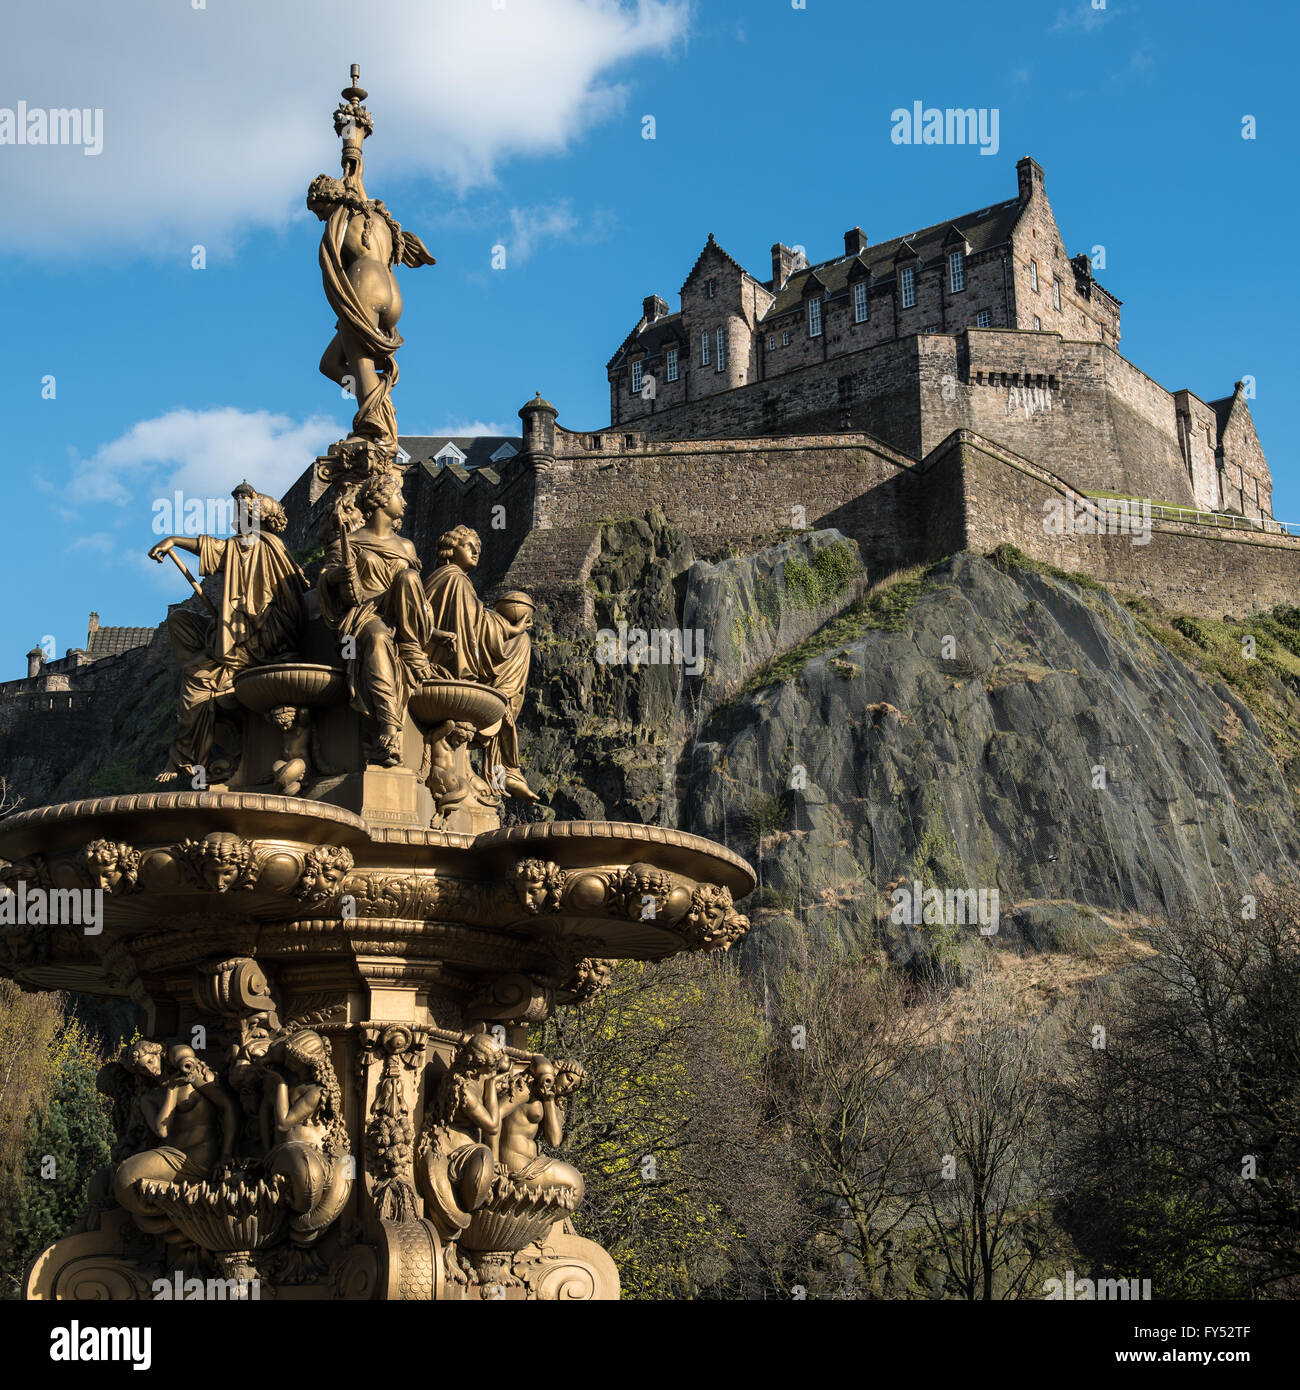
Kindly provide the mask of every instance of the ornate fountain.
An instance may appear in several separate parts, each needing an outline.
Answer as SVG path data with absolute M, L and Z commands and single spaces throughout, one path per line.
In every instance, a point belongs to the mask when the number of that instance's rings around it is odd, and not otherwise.
M 143 1035 L 102 1071 L 99 1085 L 112 1099 L 117 1140 L 110 1165 L 95 1176 L 80 1227 L 42 1252 L 27 1276 L 26 1297 L 143 1299 L 178 1269 L 187 1276 L 256 1281 L 260 1296 L 294 1299 L 615 1299 L 619 1275 L 603 1249 L 576 1233 L 584 1178 L 559 1156 L 567 1100 L 585 1080 L 580 1066 L 531 1053 L 527 1033 L 559 1004 L 583 1004 L 606 986 L 613 961 L 727 948 L 749 925 L 733 905 L 755 882 L 746 862 L 710 840 L 654 825 L 536 820 L 502 827 L 505 800 L 535 801 L 520 764 L 516 724 L 529 668 L 533 602 L 518 592 L 484 605 L 471 581 L 479 539 L 467 526 L 449 526 L 429 576 L 399 528 L 404 505 L 392 398 L 401 300 L 393 269 L 434 263 L 426 250 L 362 185 L 362 144 L 373 128 L 355 68 L 335 117 L 344 177 L 313 180 L 307 204 L 324 222 L 319 264 L 338 327 L 320 369 L 357 395 L 352 431 L 315 465 L 328 490 L 324 564 L 313 587 L 279 539 L 287 521 L 278 502 L 241 483 L 235 535 L 165 538 L 150 553 L 183 569 L 197 596 L 168 619 L 181 677 L 177 733 L 157 791 L 44 806 L 0 821 L 4 889 L 50 909 L 0 929 L 0 970 L 26 987 L 132 998 L 141 1006 Z M 85 901 L 103 907 L 69 923 L 59 907 Z M 191 579 L 177 551 L 196 554 L 206 587 Z

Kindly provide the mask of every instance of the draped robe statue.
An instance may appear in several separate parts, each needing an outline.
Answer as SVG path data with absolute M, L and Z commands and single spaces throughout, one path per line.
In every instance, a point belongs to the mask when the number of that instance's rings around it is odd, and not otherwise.
M 307 580 L 279 537 L 288 521 L 276 499 L 247 491 L 239 511 L 240 533 L 230 538 L 169 536 L 148 552 L 159 563 L 178 549 L 197 555 L 201 575 L 222 575 L 220 602 L 213 613 L 177 608 L 168 615 L 167 627 L 182 680 L 178 704 L 178 726 L 167 769 L 156 779 L 165 782 L 208 765 L 222 702 L 231 696 L 234 675 L 246 667 L 292 656 L 299 640 Z M 209 768 L 208 781 L 223 780 L 229 769 Z
M 391 392 L 399 377 L 395 354 L 403 340 L 396 327 L 403 306 L 393 267 L 400 263 L 412 268 L 436 263 L 418 236 L 403 231 L 380 200 L 368 200 L 361 179 L 362 166 L 359 142 L 352 157 L 345 156 L 346 175 L 342 180 L 320 175 L 311 184 L 307 199 L 309 209 L 325 222 L 319 250 L 324 293 L 336 316 L 336 334 L 320 360 L 322 374 L 353 391 L 359 404 L 352 425 L 353 437 L 376 441 L 389 456 L 397 449 L 397 427 Z
M 480 735 L 484 746 L 484 775 L 493 788 L 527 801 L 538 800 L 521 773 L 516 722 L 522 704 L 531 658 L 532 601 L 518 592 L 503 596 L 492 609 L 482 604 L 468 573 L 477 565 L 481 549 L 480 537 L 471 528 L 460 526 L 440 537 L 438 548 L 439 565 L 426 580 L 425 589 L 432 611 L 433 629 L 456 634 L 454 645 L 434 636 L 430 649 L 432 663 L 456 678 L 488 684 L 506 699 L 508 709 L 500 724 Z
M 395 766 L 401 762 L 401 736 L 411 686 L 431 674 L 427 653 L 433 634 L 430 607 L 421 584 L 418 556 L 412 543 L 396 533 L 405 505 L 399 476 L 388 473 L 375 475 L 357 492 L 356 505 L 366 519 L 362 527 L 348 531 L 340 509 L 340 533 L 328 547 L 318 585 L 321 615 L 337 633 L 348 673 L 351 705 L 376 725 L 375 760 L 382 766 Z

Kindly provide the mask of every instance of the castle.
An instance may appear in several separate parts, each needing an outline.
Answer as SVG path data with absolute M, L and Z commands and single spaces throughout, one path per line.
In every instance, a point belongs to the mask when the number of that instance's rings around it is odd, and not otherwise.
M 843 254 L 810 266 L 796 247 L 772 246 L 771 279 L 758 281 L 710 237 L 680 291 L 681 309 L 673 313 L 657 294 L 644 299 L 642 316 L 608 364 L 611 422 L 654 440 L 863 431 L 920 461 L 956 429 L 972 429 L 1030 458 L 1073 486 L 1257 518 L 1271 518 L 1271 477 L 1242 391 L 1208 402 L 1186 389 L 1168 392 L 1120 355 L 1120 302 L 1097 282 L 1089 255 L 1068 256 L 1045 191 L 1043 169 L 1026 157 L 1017 163 L 1017 197 L 873 246 L 859 227 L 845 233 Z
M 682 286 L 680 310 L 653 294 L 607 366 L 611 421 L 597 430 L 566 429 L 541 393 L 521 409 L 521 437 L 491 442 L 518 450 L 487 468 L 439 467 L 432 441 L 412 441 L 406 526 L 422 555 L 433 556 L 437 532 L 459 519 L 483 537 L 482 581 L 533 591 L 564 623 L 588 624 L 593 600 L 585 584 L 600 550 L 602 523 L 660 508 L 706 558 L 761 544 L 794 528 L 837 527 L 857 541 L 869 573 L 879 574 L 964 549 L 984 551 L 1009 541 L 1032 556 L 1204 616 L 1238 615 L 1296 599 L 1300 543 L 1273 517 L 1272 481 L 1242 383 L 1221 399 L 1165 389 L 1120 354 L 1120 302 L 1097 282 L 1088 255 L 1069 256 L 1048 201 L 1042 167 L 1026 157 L 1018 162 L 1016 197 L 873 246 L 859 227 L 845 234 L 843 255 L 810 265 L 797 247 L 773 246 L 771 278 L 759 281 L 710 237 Z M 1140 506 L 1151 527 L 1140 545 L 1129 535 L 1051 531 L 1044 516 L 1119 505 Z M 320 522 L 323 485 L 308 471 L 286 497 L 295 544 L 308 545 Z

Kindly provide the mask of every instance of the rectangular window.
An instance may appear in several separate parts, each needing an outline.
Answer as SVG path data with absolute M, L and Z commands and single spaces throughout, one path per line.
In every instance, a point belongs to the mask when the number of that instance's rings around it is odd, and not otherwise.
M 811 298 L 808 304 L 808 324 L 810 337 L 820 336 L 822 332 L 822 304 L 820 298 Z
M 769 351 L 774 350 L 776 345 L 775 334 L 768 335 L 768 341 L 767 345 Z
M 1061 307 L 1060 280 L 1054 276 L 1053 283 L 1053 297 L 1054 307 L 1059 311 Z
M 867 321 L 869 312 L 868 297 L 868 286 L 866 281 L 859 281 L 854 286 L 853 294 L 854 312 L 854 321 L 858 323 Z
M 1042 325 L 1041 320 L 1038 316 L 1034 316 L 1033 321 L 1034 331 L 1041 331 Z
M 1031 259 L 1030 264 L 1030 269 L 1031 289 L 1036 293 L 1039 289 L 1038 265 L 1035 259 Z
M 982 328 L 988 328 L 992 326 L 992 317 L 990 309 L 985 309 L 978 312 L 976 319 L 976 326 Z
M 701 341 L 701 365 L 706 366 L 710 364 L 711 334 L 706 330 L 702 332 Z
M 667 381 L 672 382 L 678 380 L 678 348 L 670 347 L 666 350 L 665 363 L 665 375 Z
M 721 372 L 725 369 L 726 363 L 726 346 L 723 328 L 718 328 L 716 334 L 716 371 Z
M 709 279 L 706 283 L 706 297 L 711 299 L 711 298 L 715 297 L 716 289 L 716 285 L 714 279 Z
M 965 286 L 964 271 L 964 253 L 960 251 L 955 251 L 949 254 L 948 261 L 950 280 L 950 292 L 958 292 L 964 290 Z
M 632 364 L 631 373 L 631 392 L 638 395 L 643 389 L 643 362 L 637 361 Z
M 916 302 L 915 285 L 915 269 L 910 267 L 902 270 L 900 279 L 901 289 L 901 299 L 902 307 L 907 308 L 914 307 Z
M 790 346 L 790 333 L 787 331 L 783 331 L 782 336 L 782 346 Z

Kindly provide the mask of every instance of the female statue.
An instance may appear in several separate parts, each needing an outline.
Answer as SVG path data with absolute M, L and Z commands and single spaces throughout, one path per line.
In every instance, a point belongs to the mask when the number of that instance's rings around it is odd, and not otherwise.
M 397 429 L 391 393 L 399 377 L 395 354 L 403 341 L 396 326 L 402 310 L 401 294 L 393 269 L 399 263 L 412 268 L 436 263 L 418 236 L 403 231 L 380 200 L 368 200 L 362 181 L 361 145 L 357 141 L 351 157 L 345 145 L 345 175 L 342 180 L 322 175 L 313 180 L 307 195 L 307 207 L 325 223 L 318 254 L 326 298 L 337 316 L 336 333 L 320 360 L 321 373 L 353 391 L 359 404 L 352 426 L 353 437 L 375 440 L 389 455 L 397 448 Z
M 377 725 L 374 762 L 391 767 L 401 763 L 402 730 L 411 686 L 432 674 L 426 650 L 435 634 L 429 604 L 421 585 L 418 556 L 413 543 L 397 534 L 405 506 L 400 477 L 394 472 L 374 474 L 360 487 L 354 503 L 364 519 L 362 526 L 349 530 L 346 508 L 341 502 L 335 513 L 338 534 L 327 550 L 318 585 L 321 614 L 339 635 L 348 672 L 352 706 Z
M 303 595 L 309 584 L 280 538 L 288 523 L 280 502 L 243 484 L 235 490 L 238 534 L 225 538 L 206 535 L 164 537 L 148 554 L 160 564 L 177 550 L 197 555 L 201 575 L 222 574 L 221 603 L 209 614 L 181 607 L 171 610 L 166 623 L 181 676 L 177 730 L 168 766 L 155 780 L 165 783 L 206 766 L 208 782 L 222 781 L 232 768 L 228 761 L 208 767 L 222 707 L 232 701 L 233 677 L 247 666 L 291 657 L 297 645 L 304 613 Z
M 499 724 L 479 735 L 484 745 L 484 775 L 493 788 L 530 802 L 538 799 L 520 771 L 516 720 L 522 704 L 530 663 L 533 604 L 526 594 L 506 594 L 492 609 L 481 603 L 469 576 L 480 560 L 481 541 L 474 529 L 461 525 L 439 537 L 437 566 L 425 583 L 435 629 L 456 635 L 453 643 L 435 637 L 429 650 L 433 663 L 456 678 L 490 685 L 507 700 L 507 712 Z

